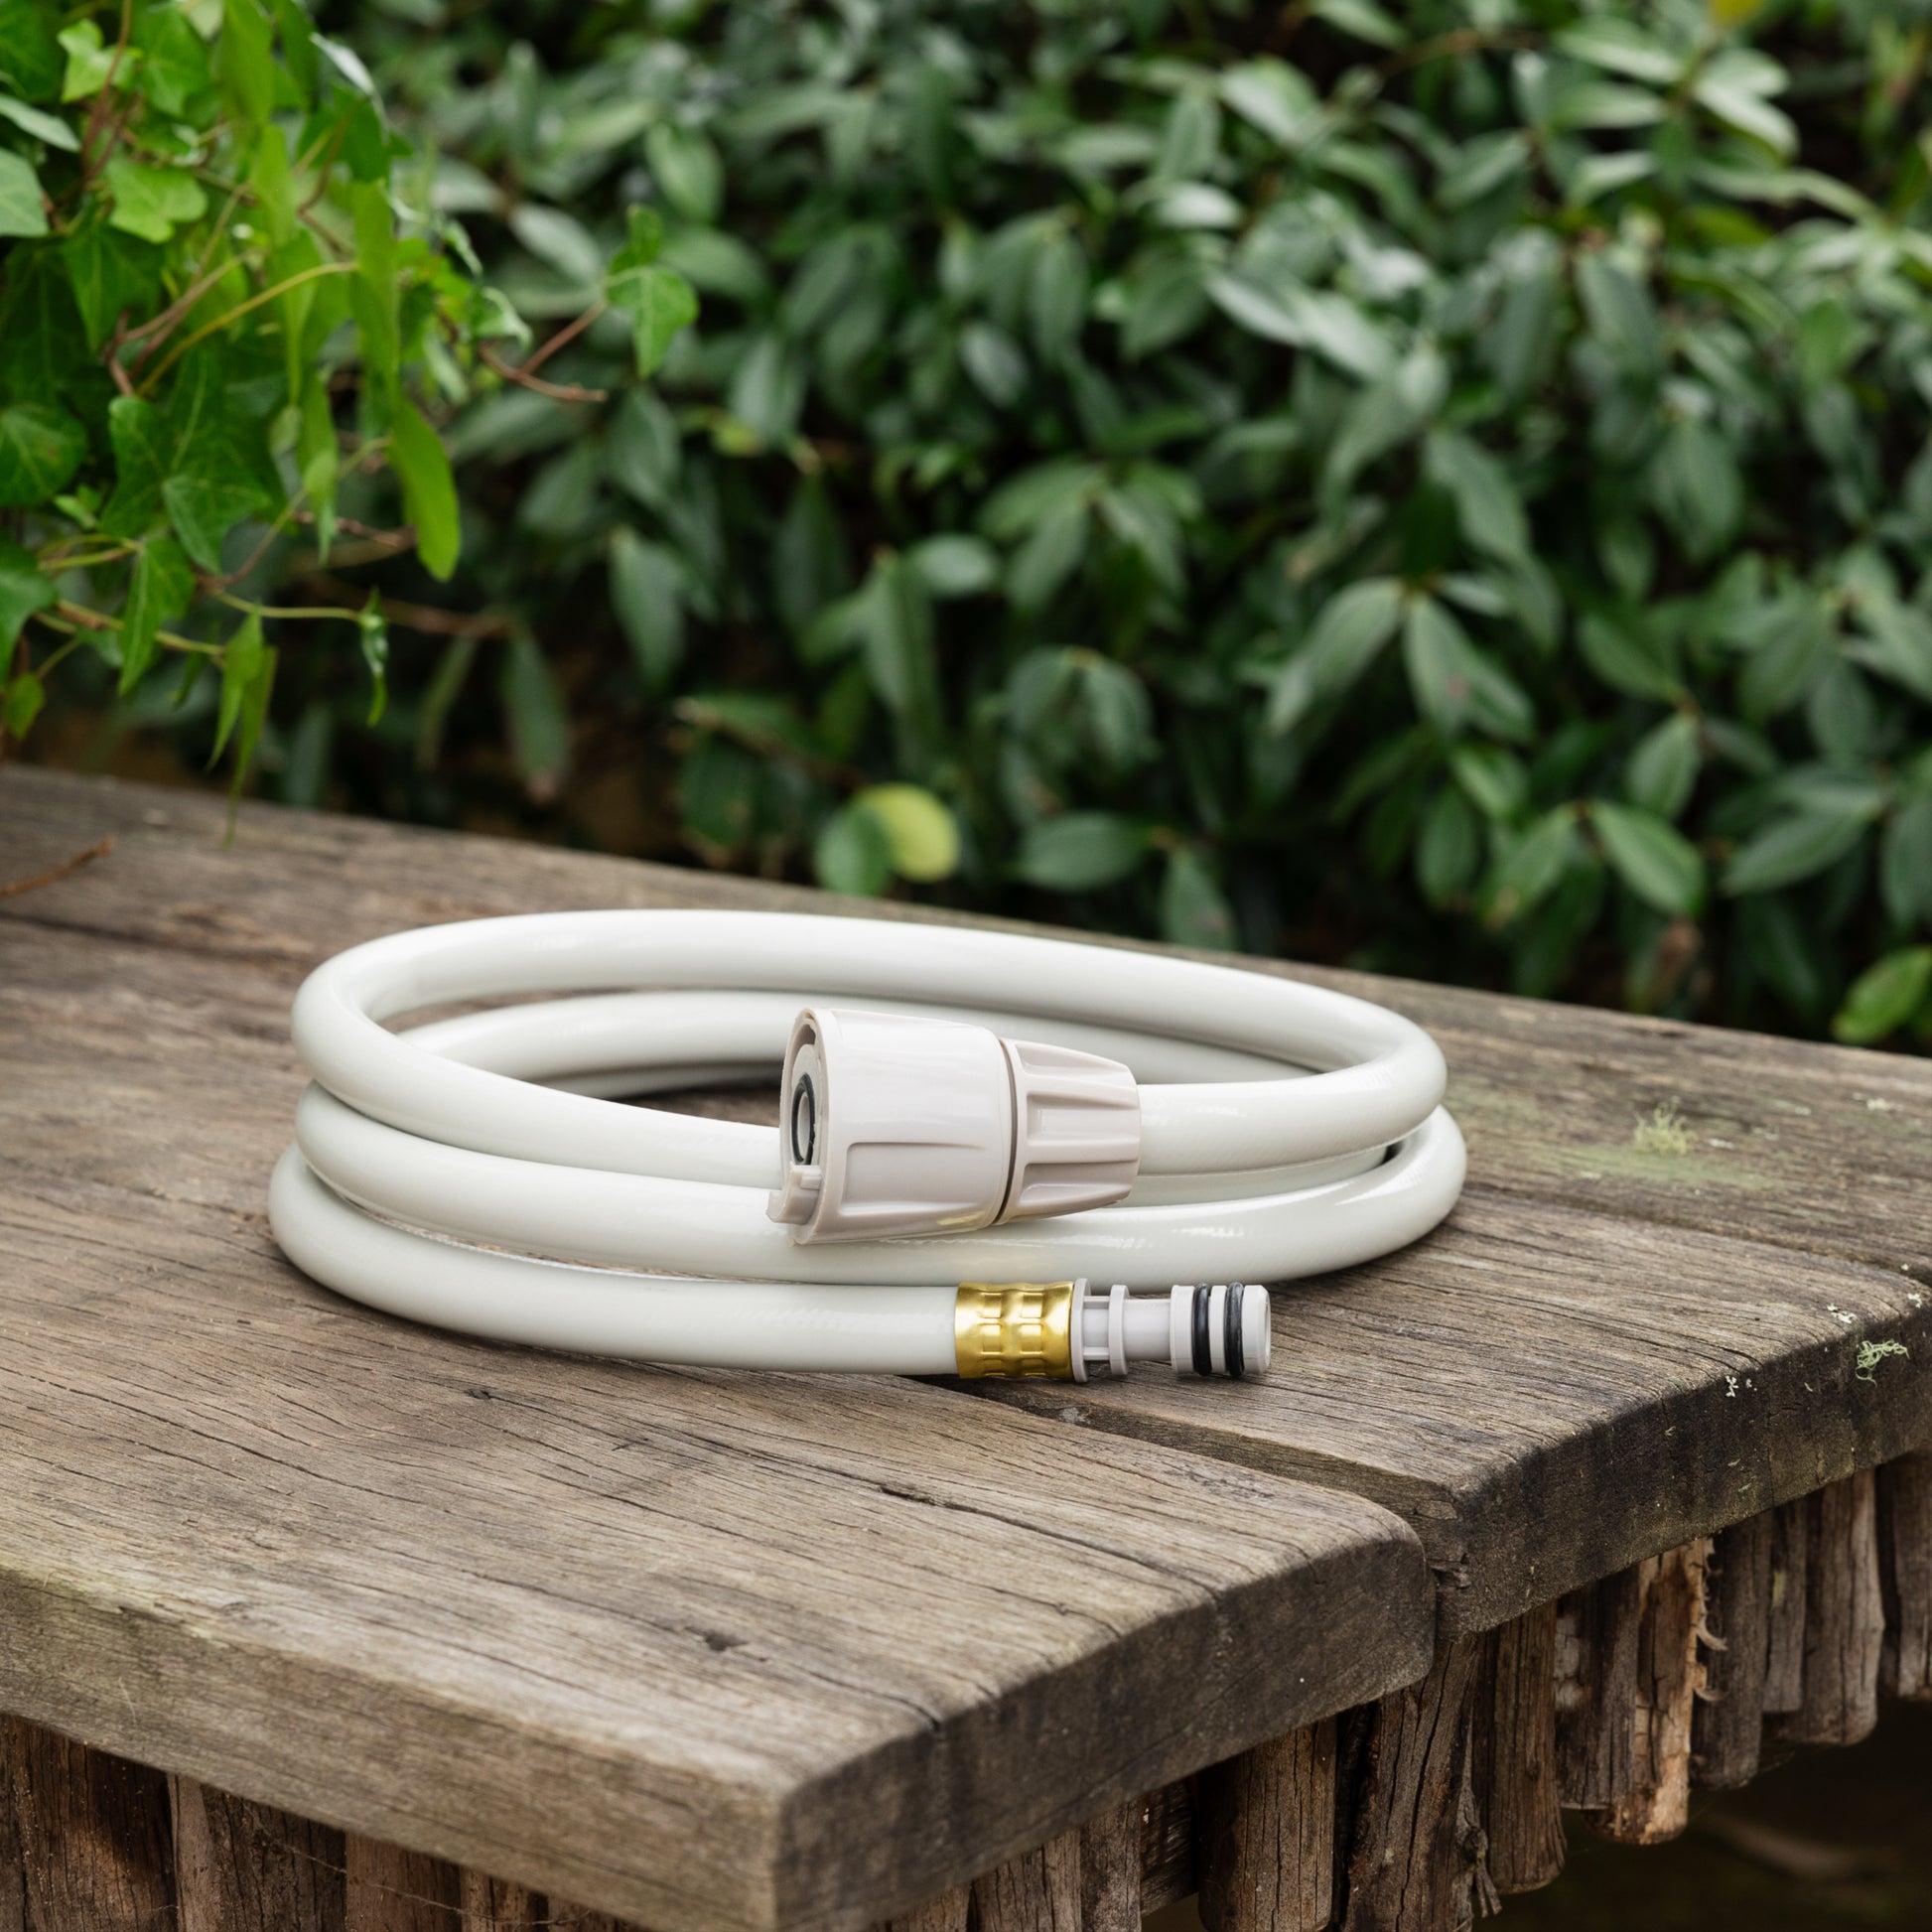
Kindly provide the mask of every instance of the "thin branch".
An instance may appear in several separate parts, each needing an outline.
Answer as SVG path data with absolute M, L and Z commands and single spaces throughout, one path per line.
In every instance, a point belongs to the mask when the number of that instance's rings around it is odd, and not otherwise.
M 159 365 L 142 380 L 141 388 L 144 392 L 152 388 L 182 357 L 203 341 L 254 310 L 305 283 L 326 275 L 354 272 L 358 264 L 351 262 L 318 264 L 284 279 L 234 307 L 183 340 Z
M 158 348 L 177 323 L 199 303 L 203 296 L 224 279 L 233 268 L 259 254 L 256 250 L 246 249 L 224 261 L 219 267 L 200 275 L 176 301 L 150 321 L 119 336 L 119 346 L 135 343 L 159 331 L 159 338 L 141 350 L 136 363 L 144 360 Z
M 543 345 L 525 359 L 520 366 L 523 376 L 532 376 L 545 362 L 604 315 L 610 308 L 608 300 L 600 298 L 593 306 L 547 341 Z
M 107 857 L 114 849 L 115 841 L 113 835 L 107 835 L 89 848 L 35 876 L 0 885 L 0 900 L 49 886 L 74 874 L 93 862 Z
M 391 625 L 428 634 L 485 639 L 512 634 L 518 626 L 515 619 L 497 612 L 459 613 L 408 602 L 394 601 L 384 597 L 380 607 L 383 618 Z M 304 579 L 325 594 L 350 600 L 357 595 L 356 587 L 332 577 L 315 575 Z
M 602 389 L 590 389 L 575 385 L 558 385 L 528 373 L 526 368 L 506 363 L 485 345 L 479 344 L 478 350 L 479 358 L 490 369 L 506 380 L 557 401 L 571 403 L 601 402 L 607 400 L 609 392 Z

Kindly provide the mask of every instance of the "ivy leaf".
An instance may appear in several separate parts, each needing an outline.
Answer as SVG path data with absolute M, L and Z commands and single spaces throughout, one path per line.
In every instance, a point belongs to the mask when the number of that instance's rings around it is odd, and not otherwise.
M 31 554 L 11 541 L 0 539 L 0 658 L 10 651 L 28 618 L 58 602 L 58 592 L 53 582 L 39 570 Z
M 61 90 L 63 104 L 98 94 L 111 77 L 116 85 L 124 87 L 130 84 L 142 55 L 132 47 L 118 50 L 105 44 L 98 24 L 93 19 L 84 19 L 59 32 L 58 43 L 68 56 Z
M 347 277 L 348 299 L 359 331 L 364 373 L 383 397 L 394 400 L 400 351 L 399 304 L 393 219 L 385 188 L 379 182 L 357 181 L 349 192 L 356 246 L 356 273 Z M 230 5 L 252 6 L 252 0 L 230 0 Z
M 169 242 L 178 223 L 194 221 L 207 211 L 207 195 L 198 181 L 181 169 L 152 167 L 117 153 L 107 163 L 104 177 L 114 205 L 108 223 L 115 229 L 157 244 Z
M 0 149 L 0 237 L 37 238 L 49 232 L 40 181 L 36 170 L 24 157 L 9 150 Z
M 0 94 L 0 117 L 9 120 L 30 136 L 62 151 L 77 153 L 80 141 L 69 124 L 59 116 L 33 107 L 9 94 Z
M 240 121 L 257 126 L 267 121 L 273 108 L 275 84 L 271 21 L 256 0 L 224 0 L 221 34 L 216 44 L 216 61 L 224 90 Z
M 1856 980 L 1831 1024 L 1834 1036 L 1847 1043 L 1864 1045 L 1880 1039 L 1908 1022 L 1932 993 L 1932 946 L 1917 946 L 1896 951 L 1878 960 Z
M 261 674 L 266 648 L 259 612 L 250 610 L 223 648 L 216 728 L 207 765 L 211 768 L 218 760 L 241 715 L 247 698 Z
M 102 513 L 101 528 L 107 534 L 132 538 L 145 534 L 159 517 L 162 505 L 161 488 L 173 453 L 160 410 L 151 402 L 137 396 L 117 396 L 108 406 L 109 433 L 115 459 L 116 486 Z
M 648 377 L 661 363 L 674 336 L 698 317 L 696 292 L 681 274 L 655 262 L 662 245 L 662 223 L 651 209 L 633 207 L 628 213 L 628 238 L 613 257 L 605 281 L 606 298 L 630 320 L 638 375 Z
M 44 707 L 47 696 L 42 679 L 30 670 L 17 673 L 0 688 L 0 730 L 17 741 L 23 740 Z
M 99 349 L 123 312 L 135 313 L 145 309 L 159 290 L 161 254 L 154 245 L 114 231 L 103 209 L 97 207 L 79 222 L 61 248 L 90 348 Z
M 212 575 L 220 572 L 222 543 L 230 531 L 261 504 L 261 489 L 251 481 L 229 481 L 189 474 L 170 475 L 162 486 L 162 499 L 181 544 L 198 567 Z
M 195 593 L 195 574 L 178 544 L 167 538 L 154 538 L 142 545 L 134 561 L 127 600 L 122 611 L 120 694 L 130 694 L 157 654 L 156 631 L 187 611 Z
M 60 91 L 65 66 L 62 49 L 55 40 L 39 7 L 31 0 L 0 0 L 0 71 L 26 99 L 41 102 L 54 99 Z
M 415 527 L 418 554 L 427 570 L 438 580 L 447 581 L 453 573 L 461 551 L 461 523 L 454 478 L 447 452 L 435 429 L 407 397 L 400 397 L 392 424 L 391 460 L 402 488 L 406 516 Z
M 1103 811 L 1073 811 L 1032 825 L 1022 838 L 1015 868 L 1021 878 L 1034 886 L 1065 892 L 1090 891 L 1119 881 L 1138 867 L 1151 845 L 1146 827 L 1134 820 Z
M 1596 799 L 1590 807 L 1590 820 L 1611 866 L 1635 896 L 1665 914 L 1691 914 L 1702 907 L 1705 890 L 1705 866 L 1697 849 L 1665 820 L 1645 811 Z
M 86 434 L 70 416 L 38 403 L 16 403 L 0 410 L 0 508 L 34 507 L 48 500 L 70 481 L 86 450 Z

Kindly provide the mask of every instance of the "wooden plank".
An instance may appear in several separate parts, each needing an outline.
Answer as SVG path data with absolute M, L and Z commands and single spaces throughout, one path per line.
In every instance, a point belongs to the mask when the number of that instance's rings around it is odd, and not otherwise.
M 1081 1932 L 1140 1932 L 1143 1915 L 1141 1837 L 1143 1802 L 1138 1798 L 1116 1806 L 1087 1821 L 1080 1829 Z
M 1203 1772 L 1198 1781 L 1197 1828 L 1199 1836 L 1200 1915 L 1207 1932 L 1318 1932 L 1329 1923 L 1333 1902 L 1333 1862 L 1336 1832 L 1336 1726 L 1331 1721 L 1278 1738 Z
M 1491 1631 L 1486 1639 L 1475 1724 L 1475 1781 L 1486 1839 L 1486 1869 L 1500 1894 L 1529 1891 L 1550 1883 L 1562 1872 L 1566 1848 L 1562 1819 L 1556 1708 L 1558 1604 L 1554 1601 Z
M 1402 1524 L 1359 1500 L 1037 1421 L 917 1383 L 674 1373 L 491 1348 L 367 1315 L 296 1277 L 267 1243 L 260 1193 L 298 1090 L 283 1009 L 299 968 L 283 958 L 211 972 L 191 953 L 0 920 L 0 1703 L 191 1777 L 673 1932 L 681 1927 L 853 1926 L 905 1908 L 1106 1806 L 1381 1690 L 1426 1667 L 1431 1619 L 1422 1554 Z
M 519 1885 L 467 1868 L 460 1873 L 460 1900 L 462 1932 L 531 1932 L 552 1922 L 544 1900 Z
M 1150 1914 L 1192 1895 L 1198 1889 L 1195 1850 L 1196 1825 L 1191 1781 L 1176 1781 L 1147 1795 L 1141 1807 L 1141 1857 L 1143 1913 Z
M 1878 1555 L 1874 1472 L 1867 1469 L 1827 1486 L 1808 1501 L 1809 1560 L 1807 1581 L 1803 1693 L 1797 1712 L 1784 1721 L 1786 1734 L 1794 1743 L 1847 1745 L 1867 1736 L 1877 1722 L 1878 1683 L 1885 1627 Z
M 1810 1506 L 1808 1496 L 1785 1504 L 1772 1513 L 1771 1583 L 1763 1708 L 1767 1717 L 1796 1712 L 1803 1700 L 1805 1640 L 1809 1568 Z
M 345 1863 L 343 1835 L 331 1828 L 235 1797 L 184 1777 L 170 1778 L 177 1907 L 180 1932 L 345 1932 Z
M 345 1837 L 345 1932 L 459 1932 L 463 1910 L 462 1874 L 454 1864 L 432 1856 L 350 1833 Z
M 1883 1465 L 1878 1472 L 1878 1527 L 1886 1632 L 1881 1670 L 1881 1689 L 1889 1696 L 1918 1701 L 1932 1700 L 1932 1450 L 1921 1450 Z
M 1622 1802 L 1636 1788 L 1635 1714 L 1638 1691 L 1642 1583 L 1640 1569 L 1633 1567 L 1560 1599 L 1555 1644 L 1555 1693 L 1558 1740 L 1558 1780 L 1563 1806 L 1596 1812 Z
M 1707 1573 L 1705 1690 L 1697 1705 L 1694 1724 L 1693 1782 L 1706 1788 L 1732 1789 L 1747 1783 L 1758 1772 L 1772 1616 L 1774 1512 L 1763 1512 L 1720 1534 Z
M 1705 1569 L 1711 1549 L 1708 1540 L 1700 1539 L 1638 1565 L 1638 1651 L 1633 1732 L 1634 1774 L 1630 1791 L 1588 1819 L 1601 1835 L 1627 1844 L 1655 1845 L 1681 1834 L 1688 1822 L 1694 1709 L 1704 1682 L 1700 1645 L 1705 1613 Z
M 1481 1860 L 1480 1829 L 1469 1803 L 1473 1702 L 1481 1665 L 1481 1639 L 1456 1638 L 1440 1652 L 1427 1679 L 1381 1699 L 1368 1715 L 1358 1749 L 1348 1753 L 1348 1795 L 1343 1816 L 1345 1896 L 1337 1922 L 1343 1932 L 1427 1932 L 1468 1924 L 1479 1902 L 1493 1910 L 1494 1893 L 1477 1898 Z
M 1082 1904 L 1080 1835 L 1077 1830 L 1059 1834 L 1038 1848 L 1009 1861 L 974 1881 L 972 1888 L 973 1921 L 979 1932 L 1080 1932 Z
M 162 1774 L 17 1717 L 0 1716 L 0 1868 L 14 1875 L 0 1883 L 0 1907 L 17 1912 L 28 1932 L 151 1932 L 174 1912 L 173 1860 L 167 1782 Z
M 886 1922 L 890 1932 L 968 1932 L 972 1894 L 971 1885 L 959 1885 L 914 1910 Z
M 1444 1592 L 1444 1633 L 1486 1629 L 1594 1579 L 1916 1447 L 1932 1411 L 1932 1225 L 1918 1207 L 1932 1179 L 1932 1064 L 1346 975 L 1305 974 L 1388 1001 L 1435 1029 L 1451 1061 L 1451 1100 L 1471 1141 L 1471 1188 L 1447 1229 L 1402 1256 L 1281 1294 L 1272 1381 L 1236 1392 L 1143 1377 L 1078 1392 L 980 1383 L 975 1392 L 1048 1417 L 1354 1490 L 1403 1514 L 1421 1534 Z M 111 860 L 0 913 L 254 966 L 270 978 L 360 936 L 412 923 L 552 904 L 784 904 L 836 909 L 838 902 L 748 882 L 263 809 L 245 812 L 236 854 L 218 850 L 218 806 L 198 796 L 7 773 L 3 795 L 37 860 L 111 829 L 124 840 Z M 1675 1094 L 1692 1122 L 1687 1153 L 1647 1153 L 1631 1144 L 1636 1123 Z M 1895 1342 L 1910 1352 L 1869 1358 L 1868 1346 Z

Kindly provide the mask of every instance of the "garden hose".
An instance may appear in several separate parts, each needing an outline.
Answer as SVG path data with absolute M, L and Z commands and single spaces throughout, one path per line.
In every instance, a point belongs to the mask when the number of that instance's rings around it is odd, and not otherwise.
M 408 931 L 345 950 L 308 978 L 294 1005 L 294 1041 L 313 1076 L 270 1189 L 273 1231 L 289 1259 L 326 1286 L 396 1315 L 498 1340 L 681 1364 L 770 1369 L 1051 1376 L 1079 1381 L 1157 1359 L 1183 1375 L 1257 1377 L 1268 1364 L 1270 1282 L 1333 1271 L 1405 1245 L 1441 1221 L 1461 1190 L 1464 1146 L 1441 1102 L 1446 1066 L 1427 1033 L 1376 1005 L 1271 975 L 1114 947 L 936 925 L 758 911 L 611 910 L 486 919 Z M 620 1101 L 693 1085 L 767 1080 L 782 1065 L 778 1130 Z M 516 999 L 396 1032 L 382 1024 L 404 1013 Z

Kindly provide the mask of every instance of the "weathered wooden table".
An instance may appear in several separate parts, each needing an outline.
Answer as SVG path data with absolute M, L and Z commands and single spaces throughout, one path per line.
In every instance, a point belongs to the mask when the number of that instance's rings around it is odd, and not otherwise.
M 299 978 L 337 947 L 422 922 L 557 906 L 802 903 L 809 896 L 739 880 L 253 807 L 224 852 L 219 803 L 200 795 L 0 770 L 0 884 L 33 876 L 111 833 L 111 857 L 0 904 L 0 1932 L 145 1931 L 172 1909 L 186 1932 L 355 1932 L 629 1920 L 662 1932 L 847 1931 L 880 1920 L 955 1932 L 1131 1932 L 1143 1910 L 1196 1890 L 1211 1932 L 1440 1932 L 1558 1872 L 1566 1805 L 1611 1837 L 1648 1843 L 1682 1829 L 1692 1783 L 1741 1783 L 1769 1750 L 1863 1735 L 1884 1691 L 1932 1696 L 1932 1064 L 1341 974 L 1307 974 L 1397 1006 L 1442 1040 L 1472 1159 L 1467 1196 L 1445 1229 L 1409 1253 L 1278 1296 L 1274 1374 L 1266 1384 L 932 1385 L 669 1371 L 496 1348 L 412 1328 L 335 1300 L 282 1263 L 265 1230 L 265 1183 L 301 1086 L 285 1016 Z

